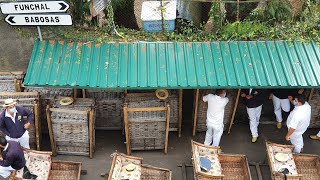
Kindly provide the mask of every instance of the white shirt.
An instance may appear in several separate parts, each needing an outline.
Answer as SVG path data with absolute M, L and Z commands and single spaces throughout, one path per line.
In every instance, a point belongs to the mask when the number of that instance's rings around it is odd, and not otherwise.
M 292 128 L 295 129 L 295 130 L 292 135 L 293 136 L 299 136 L 303 134 L 307 129 L 310 123 L 311 117 L 311 106 L 307 103 L 309 102 L 305 102 L 305 104 L 300 106 L 296 106 L 292 112 L 290 114 L 287 120 L 287 125 L 288 129 Z
M 15 119 L 17 112 L 14 113 L 13 118 L 7 111 L 6 109 L 5 113 L 5 117 L 10 117 L 15 124 Z
M 213 127 L 219 128 L 223 127 L 224 111 L 226 105 L 229 101 L 230 100 L 226 97 L 221 97 L 217 95 L 209 94 L 205 96 L 203 96 L 203 100 L 204 102 L 208 102 L 207 119 L 207 125 Z

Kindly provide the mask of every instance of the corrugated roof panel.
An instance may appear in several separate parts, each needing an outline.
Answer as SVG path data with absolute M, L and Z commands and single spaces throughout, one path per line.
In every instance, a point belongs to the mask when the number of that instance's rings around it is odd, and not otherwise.
M 220 47 L 222 62 L 222 64 L 224 68 L 227 84 L 229 86 L 235 85 L 240 86 L 241 86 L 242 83 L 240 82 L 242 81 L 238 75 L 234 68 L 233 61 L 239 61 L 236 59 L 232 59 L 233 57 L 231 56 L 233 51 L 231 51 L 229 46 L 229 42 L 220 42 Z
M 224 68 L 222 56 L 222 52 L 220 50 L 220 43 L 218 42 L 213 42 L 215 43 L 211 43 L 211 51 L 213 59 L 214 64 L 214 68 L 217 76 L 217 86 L 228 86 L 227 80 L 226 76 L 227 78 L 226 71 L 225 73 Z
M 188 78 L 186 70 L 186 64 L 184 52 L 185 52 L 183 48 L 184 46 L 184 44 L 182 43 L 174 43 L 174 51 L 176 63 L 177 69 L 176 67 L 178 79 L 178 86 L 185 87 L 189 86 L 188 85 L 188 83 L 187 78 Z
M 295 49 L 292 44 L 286 43 L 285 42 L 286 51 L 287 49 L 288 61 L 290 62 L 294 73 L 293 72 L 293 77 L 294 75 L 296 80 L 298 84 L 298 85 L 303 86 L 307 86 L 306 80 L 305 80 L 303 72 L 301 68 L 299 60 L 296 54 Z
M 138 51 L 137 44 L 131 44 L 133 45 L 129 46 L 128 53 L 129 54 L 128 61 L 129 61 L 128 66 L 128 71 L 127 75 L 128 77 L 127 84 L 128 82 L 128 87 L 137 87 L 138 85 L 138 63 L 137 59 Z
M 303 44 L 297 42 L 289 43 L 284 41 L 212 42 L 174 42 L 130 43 L 104 43 L 100 44 L 57 41 L 37 41 L 33 50 L 24 84 L 32 86 L 53 86 L 83 88 L 132 89 L 157 88 L 212 88 L 216 87 L 235 88 L 259 87 L 263 88 L 280 87 L 320 87 L 320 48 L 314 42 Z
M 177 72 L 176 60 L 174 50 L 174 43 L 170 43 L 166 44 L 166 52 L 165 56 L 167 67 L 168 87 L 176 87 L 178 86 L 178 82 L 177 77 L 178 77 Z

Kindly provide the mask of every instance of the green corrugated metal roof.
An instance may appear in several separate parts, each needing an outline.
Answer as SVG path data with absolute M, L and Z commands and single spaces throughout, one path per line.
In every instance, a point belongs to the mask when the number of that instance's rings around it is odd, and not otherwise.
M 57 41 L 37 41 L 34 47 L 24 83 L 27 86 L 52 86 L 82 88 L 134 89 L 167 88 L 211 88 L 224 87 L 228 88 L 257 87 L 267 88 L 272 87 L 320 87 L 320 47 L 313 42 L 306 44 L 296 42 L 290 43 L 283 41 L 257 41 L 203 42 L 163 42 L 115 43 L 106 43 L 100 44 Z

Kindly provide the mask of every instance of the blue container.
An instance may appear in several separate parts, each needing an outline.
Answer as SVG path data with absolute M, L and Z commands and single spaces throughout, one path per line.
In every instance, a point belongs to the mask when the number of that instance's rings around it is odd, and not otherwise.
M 161 32 L 162 30 L 162 21 L 160 20 L 156 21 L 143 21 L 144 29 L 144 31 L 149 32 Z M 172 32 L 175 28 L 175 20 L 164 20 L 165 30 L 169 32 Z

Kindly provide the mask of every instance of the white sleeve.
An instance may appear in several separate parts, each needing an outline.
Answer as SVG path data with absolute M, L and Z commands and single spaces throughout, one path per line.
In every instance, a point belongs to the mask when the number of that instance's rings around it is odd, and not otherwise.
M 299 119 L 297 118 L 300 118 L 294 115 L 293 116 L 289 124 L 288 123 L 289 128 L 297 129 L 297 128 L 299 124 Z
M 203 96 L 203 101 L 206 102 L 208 101 L 211 95 L 212 94 L 207 94 L 209 95 Z

